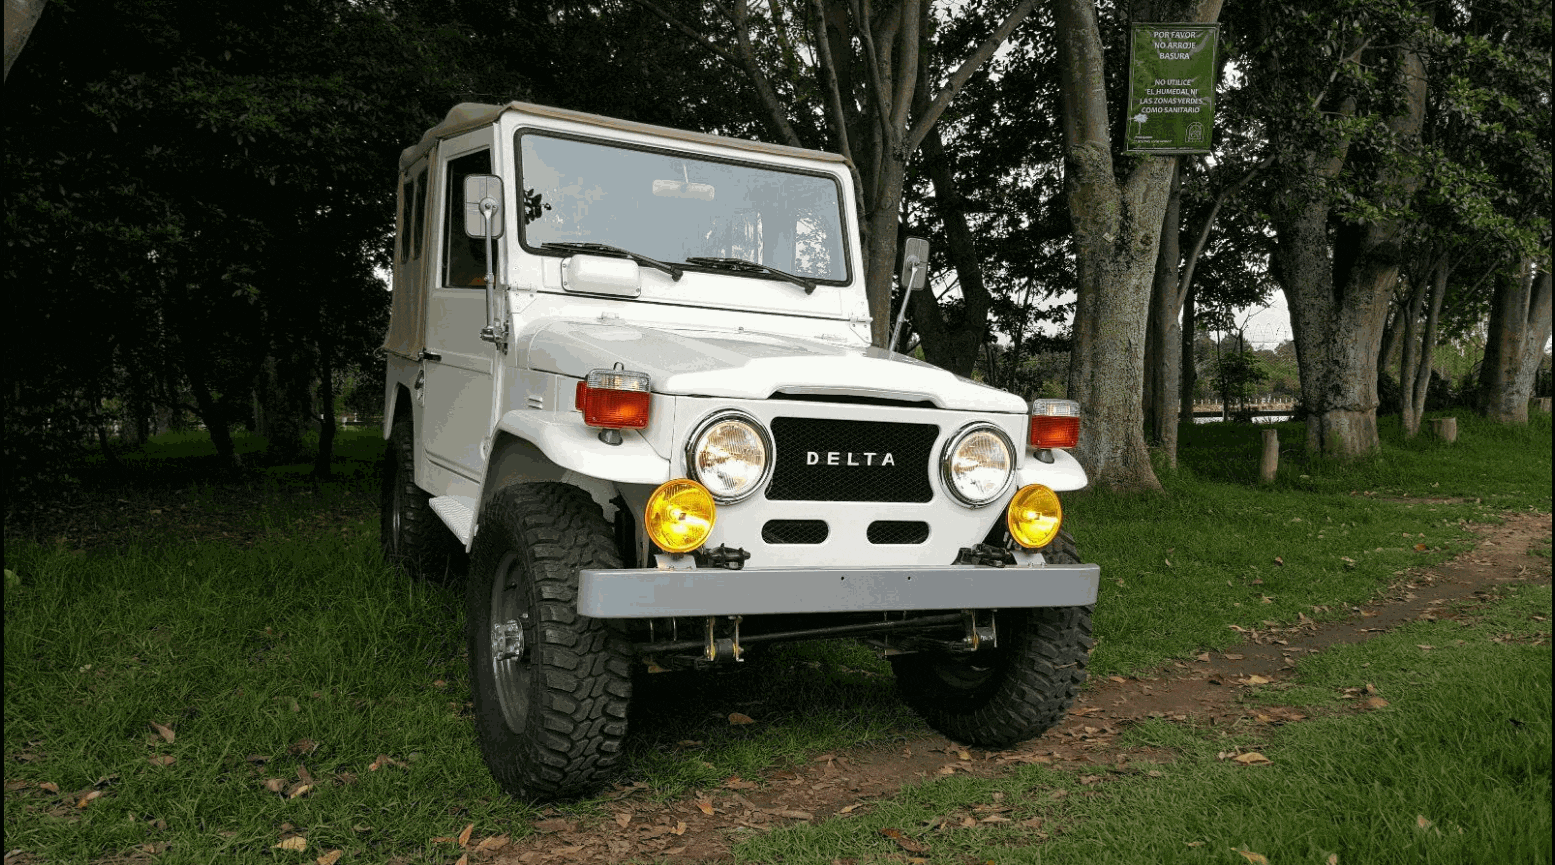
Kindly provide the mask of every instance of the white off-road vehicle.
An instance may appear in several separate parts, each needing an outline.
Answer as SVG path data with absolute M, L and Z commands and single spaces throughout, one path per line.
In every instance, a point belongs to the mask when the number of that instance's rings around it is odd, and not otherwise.
M 903 697 L 937 730 L 962 743 L 997 749 L 1036 736 L 1062 718 L 1084 676 L 1100 569 L 1079 561 L 1054 492 L 1081 489 L 1088 479 L 1069 452 L 1079 436 L 1079 406 L 1064 400 L 1025 401 L 872 344 L 850 166 L 836 155 L 625 122 L 531 104 L 459 105 L 402 156 L 386 388 L 382 539 L 387 555 L 411 571 L 437 570 L 450 549 L 468 549 L 467 631 L 477 735 L 491 773 L 512 794 L 534 800 L 586 793 L 608 780 L 625 736 L 634 673 L 737 662 L 751 645 L 850 636 L 879 648 L 890 658 Z M 922 284 L 927 244 L 910 240 L 901 275 L 909 291 Z

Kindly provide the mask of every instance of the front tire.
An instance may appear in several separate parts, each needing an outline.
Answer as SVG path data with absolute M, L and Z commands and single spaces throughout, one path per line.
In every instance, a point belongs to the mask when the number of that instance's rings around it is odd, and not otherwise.
M 936 730 L 961 744 L 1002 749 L 1040 735 L 1063 719 L 1086 676 L 1085 670 L 1092 644 L 1092 606 L 1006 610 L 997 613 L 998 647 L 966 655 L 929 651 L 892 658 L 899 693 Z M 1043 552 L 1048 562 L 1079 564 L 1073 538 L 1063 531 Z
M 588 493 L 563 483 L 519 484 L 500 490 L 484 508 L 474 547 L 466 596 L 466 625 L 477 737 L 488 768 L 501 787 L 511 795 L 534 802 L 593 793 L 609 779 L 621 754 L 631 693 L 631 643 L 609 622 L 577 613 L 578 571 L 585 569 L 621 567 L 613 531 Z

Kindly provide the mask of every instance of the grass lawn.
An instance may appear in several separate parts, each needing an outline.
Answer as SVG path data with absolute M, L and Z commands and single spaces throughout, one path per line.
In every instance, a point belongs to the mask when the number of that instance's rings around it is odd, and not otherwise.
M 262 466 L 242 485 L 205 480 L 201 441 L 178 437 L 126 459 L 119 487 L 33 514 L 30 527 L 57 521 L 58 530 L 6 538 L 5 645 L 6 848 L 55 863 L 155 854 L 158 862 L 303 861 L 340 849 L 348 861 L 447 862 L 457 854 L 447 840 L 472 823 L 475 837 L 528 834 L 539 811 L 502 795 L 483 770 L 470 729 L 459 598 L 455 589 L 404 580 L 385 567 L 377 553 L 375 430 L 352 430 L 339 438 L 336 481 L 313 483 L 302 466 Z M 1236 641 L 1238 628 L 1333 614 L 1369 598 L 1404 569 L 1437 563 L 1468 546 L 1466 524 L 1512 510 L 1550 510 L 1551 422 L 1544 414 L 1526 428 L 1505 429 L 1460 416 L 1458 444 L 1403 440 L 1389 427 L 1379 456 L 1345 467 L 1307 461 L 1298 424 L 1279 427 L 1286 451 L 1276 484 L 1256 487 L 1258 430 L 1214 425 L 1185 428 L 1181 467 L 1154 496 L 1070 496 L 1065 504 L 1084 558 L 1104 567 L 1093 670 L 1102 674 L 1143 669 Z M 1451 862 L 1459 826 L 1470 839 L 1513 826 L 1549 829 L 1549 648 L 1463 638 L 1467 645 L 1426 657 L 1427 668 L 1483 649 L 1499 660 L 1450 690 L 1458 675 L 1431 671 L 1431 692 L 1456 695 L 1325 722 L 1382 725 L 1366 735 L 1337 727 L 1302 745 L 1270 741 L 1274 766 L 1236 767 L 1203 754 L 1226 746 L 1199 731 L 1147 726 L 1138 731 L 1185 755 L 1164 777 L 1139 784 L 1134 810 L 1192 798 L 1173 791 L 1247 783 L 1293 771 L 1322 788 L 1340 785 L 1343 766 L 1375 788 L 1337 800 L 1347 814 L 1385 788 L 1399 797 L 1385 812 L 1414 834 L 1383 834 L 1376 850 L 1436 837 Z M 635 705 L 625 778 L 669 797 L 740 773 L 745 777 L 834 748 L 924 731 L 894 694 L 887 666 L 850 643 L 786 648 L 738 675 L 650 677 Z M 1237 818 L 1268 833 L 1176 838 L 1183 855 L 1226 855 L 1227 845 L 1320 851 L 1350 824 L 1327 816 L 1323 789 L 1302 800 L 1277 783 L 1242 794 L 1290 803 L 1272 812 L 1306 815 L 1282 823 L 1263 813 Z M 1545 750 L 1517 771 L 1475 749 L 1458 761 L 1459 739 L 1416 735 L 1425 729 L 1462 729 L 1465 717 L 1430 712 L 1489 712 L 1514 716 Z M 1068 816 L 1079 796 L 1054 802 L 1063 832 L 1044 830 L 1089 862 L 1084 844 L 1166 843 L 1161 820 L 1122 836 L 1124 821 Z M 1419 776 L 1459 777 L 1469 767 L 1489 777 L 1474 796 L 1482 808 L 1457 808 Z M 981 797 L 975 785 L 916 790 L 868 814 L 869 820 L 924 797 Z M 1376 770 L 1354 768 L 1353 758 L 1377 759 L 1405 730 L 1418 746 Z M 806 829 L 819 857 L 832 837 L 868 824 Z M 1523 682 L 1539 708 L 1498 696 L 1501 682 Z M 1542 672 L 1530 682 L 1513 649 L 1542 655 Z M 1010 777 L 1025 789 L 1053 782 L 1036 771 Z M 761 723 L 734 727 L 725 719 L 737 710 Z M 1296 759 L 1306 752 L 1322 755 L 1325 769 Z M 1230 807 L 1218 799 L 1202 801 L 1211 816 Z

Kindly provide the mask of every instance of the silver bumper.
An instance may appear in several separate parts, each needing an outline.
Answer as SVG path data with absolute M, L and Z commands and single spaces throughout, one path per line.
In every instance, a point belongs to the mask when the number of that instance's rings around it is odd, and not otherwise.
M 1099 566 L 1094 564 L 997 567 L 967 565 L 877 568 L 828 567 L 824 568 L 656 569 L 581 570 L 578 612 L 596 618 L 640 618 L 682 616 L 744 615 L 877 611 L 938 610 L 1076 606 L 1094 604 L 1098 594 Z

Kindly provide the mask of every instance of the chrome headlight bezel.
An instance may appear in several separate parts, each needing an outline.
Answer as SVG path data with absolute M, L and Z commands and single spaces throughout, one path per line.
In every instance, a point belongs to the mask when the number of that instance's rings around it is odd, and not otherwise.
M 1015 476 L 1017 453 L 1010 437 L 1001 427 L 986 421 L 977 421 L 963 427 L 947 440 L 940 457 L 940 472 L 942 485 L 955 500 L 968 507 L 981 508 L 999 501 L 1009 490 Z M 1006 455 L 1006 469 L 1003 481 L 994 492 L 982 498 L 969 497 L 958 487 L 953 467 L 955 455 L 968 439 L 980 433 L 991 433 L 1003 447 Z
M 726 505 L 745 500 L 765 487 L 770 479 L 775 466 L 775 446 L 770 433 L 758 419 L 748 413 L 737 410 L 721 410 L 710 415 L 699 423 L 687 441 L 685 452 L 686 475 L 701 484 L 708 490 L 718 504 Z M 764 463 L 758 478 L 736 494 L 722 493 L 718 484 L 701 471 L 699 458 L 705 438 L 717 426 L 727 422 L 735 422 L 747 427 L 754 432 L 764 454 Z

